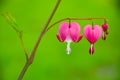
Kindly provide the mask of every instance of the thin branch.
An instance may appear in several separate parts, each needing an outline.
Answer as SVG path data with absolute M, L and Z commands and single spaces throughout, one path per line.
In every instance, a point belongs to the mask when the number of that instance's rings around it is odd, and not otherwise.
M 22 35 L 19 36 L 22 47 L 24 51 L 26 57 L 26 61 L 28 61 L 29 58 L 28 53 L 25 47 L 22 37 Z
M 106 21 L 106 18 L 66 18 L 62 19 L 58 21 L 57 21 L 51 25 L 46 29 L 46 32 L 54 26 L 59 23 L 63 21 L 70 20 L 102 20 Z
M 5 14 L 1 14 L 11 26 L 17 33 L 20 33 L 22 31 L 18 29 L 17 30 L 18 26 L 15 20 L 10 13 L 3 13 Z
M 31 61 L 33 61 L 34 57 L 35 54 L 41 39 L 42 39 L 43 36 L 46 31 L 47 28 L 53 17 L 61 1 L 62 0 L 58 0 L 52 12 L 45 25 L 44 26 L 44 27 L 38 38 L 38 39 L 31 53 L 30 57 Z
M 62 0 L 58 0 L 55 7 L 54 8 L 51 14 L 43 28 L 43 29 L 38 38 L 38 40 L 37 40 L 35 45 L 31 53 L 30 57 L 26 63 L 25 64 L 18 78 L 18 80 L 22 80 L 23 77 L 25 73 L 29 67 L 32 63 L 34 59 L 35 54 L 41 40 L 43 36 L 44 35 L 47 28 L 55 13 L 61 1 Z
M 7 21 L 16 32 L 19 38 L 23 49 L 26 57 L 26 60 L 28 60 L 28 54 L 24 45 L 24 43 L 22 37 L 22 31 L 16 28 L 19 27 L 15 20 L 10 13 L 5 13 L 1 15 L 7 20 Z

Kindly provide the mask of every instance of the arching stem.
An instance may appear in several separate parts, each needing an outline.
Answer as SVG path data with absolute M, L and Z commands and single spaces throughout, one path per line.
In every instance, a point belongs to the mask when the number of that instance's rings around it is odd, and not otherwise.
M 46 31 L 46 32 L 54 26 L 59 23 L 63 21 L 70 20 L 68 21 L 75 20 L 104 20 L 105 22 L 106 18 L 65 18 L 60 20 L 59 20 L 54 23 L 47 28 Z

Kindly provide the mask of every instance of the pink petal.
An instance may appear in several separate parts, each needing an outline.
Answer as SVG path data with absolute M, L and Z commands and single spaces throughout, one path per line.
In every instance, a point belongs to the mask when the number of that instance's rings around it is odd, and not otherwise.
M 84 36 L 80 35 L 82 36 L 79 36 L 76 42 L 79 42 L 82 38 Z
M 63 40 L 62 40 L 60 35 L 58 34 L 56 34 L 57 39 L 61 42 L 63 42 Z
M 85 25 L 84 31 L 84 35 L 88 41 L 92 44 L 92 34 L 91 25 L 87 25 L 86 27 Z
M 102 34 L 102 30 L 100 26 L 96 25 L 94 27 L 94 33 L 95 37 L 94 35 L 95 39 L 94 42 L 95 42 L 99 39 Z
M 77 42 L 76 41 L 79 35 L 80 31 L 80 27 L 78 23 L 74 22 L 72 22 L 70 26 L 70 35 L 73 42 Z
M 69 24 L 66 22 L 65 22 L 61 24 L 59 28 L 59 30 L 62 41 L 66 41 L 65 40 L 69 34 Z
M 95 25 L 93 29 L 91 25 L 87 25 L 86 27 L 85 25 L 84 31 L 84 35 L 88 41 L 92 44 L 94 44 L 100 37 L 102 33 L 102 28 L 101 30 L 100 26 L 96 25 L 96 27 Z

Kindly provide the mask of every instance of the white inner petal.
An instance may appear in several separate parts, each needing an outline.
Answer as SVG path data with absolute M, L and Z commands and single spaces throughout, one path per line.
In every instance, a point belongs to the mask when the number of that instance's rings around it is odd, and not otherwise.
M 93 48 L 93 44 L 91 44 L 91 54 L 93 50 L 92 51 Z
M 67 42 L 67 51 L 66 49 L 67 54 L 70 54 L 71 52 L 70 43 L 72 42 Z
M 72 41 L 70 37 L 68 36 L 65 41 L 66 43 L 67 41 L 67 49 L 66 50 L 67 54 L 70 54 L 71 52 L 70 44 Z

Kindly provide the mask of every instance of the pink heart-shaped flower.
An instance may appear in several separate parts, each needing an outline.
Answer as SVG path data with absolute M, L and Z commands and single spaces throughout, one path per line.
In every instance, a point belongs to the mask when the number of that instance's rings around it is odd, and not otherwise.
M 101 30 L 100 26 L 96 25 L 93 27 L 91 25 L 87 25 L 86 27 L 85 25 L 84 31 L 84 35 L 88 41 L 92 44 L 94 44 L 100 37 L 102 33 L 102 28 Z
M 84 35 L 88 41 L 89 41 L 91 45 L 89 51 L 89 52 L 92 56 L 94 52 L 94 44 L 100 37 L 102 33 L 102 28 L 101 30 L 100 26 L 96 25 L 93 27 L 91 25 L 87 25 L 86 27 L 85 25 L 84 31 Z
M 65 22 L 61 24 L 59 28 L 59 31 L 60 35 L 58 34 L 56 35 L 59 41 L 63 42 L 65 41 L 68 42 L 66 41 L 79 42 L 82 38 L 82 36 L 80 34 L 80 27 L 78 23 L 74 22 L 70 23 L 70 24 L 66 22 Z
M 108 34 L 108 24 L 102 24 L 103 34 L 102 35 L 102 39 L 105 40 L 106 40 L 106 34 Z
M 67 54 L 70 54 L 71 50 L 70 47 L 70 43 L 73 42 L 77 43 L 78 42 L 82 39 L 82 36 L 80 34 L 80 27 L 78 23 L 74 22 L 70 23 L 64 22 L 60 25 L 59 29 L 59 33 L 61 34 L 56 34 L 57 39 L 61 42 L 67 42 L 67 50 L 66 48 Z

